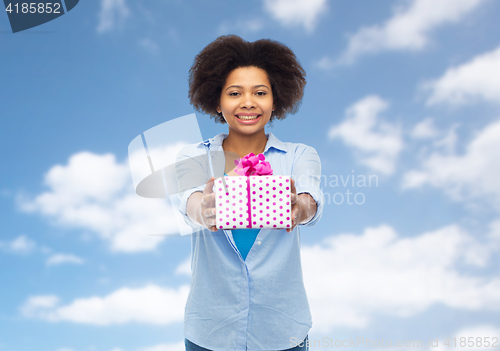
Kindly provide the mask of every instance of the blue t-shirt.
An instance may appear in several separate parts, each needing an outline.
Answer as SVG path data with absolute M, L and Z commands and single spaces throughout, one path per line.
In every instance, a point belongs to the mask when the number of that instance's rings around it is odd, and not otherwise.
M 260 231 L 260 229 L 233 229 L 232 232 L 233 238 L 236 246 L 243 258 L 245 260 L 248 253 L 252 247 L 258 234 Z M 227 175 L 225 172 L 224 174 L 226 177 Z
M 244 260 L 245 260 L 248 253 L 252 247 L 258 234 L 260 231 L 260 229 L 233 229 L 232 232 L 233 238 L 238 250 L 242 256 Z

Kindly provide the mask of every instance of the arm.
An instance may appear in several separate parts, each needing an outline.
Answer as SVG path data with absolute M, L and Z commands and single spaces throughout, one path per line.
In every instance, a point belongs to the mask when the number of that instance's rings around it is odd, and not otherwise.
M 196 201 L 203 193 L 206 186 L 207 178 L 206 161 L 206 156 L 203 149 L 197 149 L 192 146 L 188 146 L 179 152 L 176 159 L 175 170 L 178 187 L 178 195 L 180 202 L 179 211 L 188 225 L 192 227 L 203 227 L 197 214 L 199 210 L 200 201 Z
M 187 202 L 187 215 L 192 222 L 201 225 L 202 220 L 200 215 L 201 201 L 203 194 L 202 192 L 197 191 L 193 193 L 192 193 L 188 199 Z
M 296 157 L 292 171 L 292 188 L 292 228 L 288 232 L 292 231 L 295 225 L 300 225 L 313 226 L 318 222 L 322 214 L 324 202 L 324 196 L 320 187 L 321 171 L 321 161 L 315 149 L 309 146 L 301 145 L 300 151 Z
M 302 209 L 301 214 L 298 218 L 297 223 L 300 224 L 304 224 L 308 222 L 313 218 L 317 211 L 317 206 L 316 202 L 309 193 L 301 193 L 298 197 L 299 207 Z

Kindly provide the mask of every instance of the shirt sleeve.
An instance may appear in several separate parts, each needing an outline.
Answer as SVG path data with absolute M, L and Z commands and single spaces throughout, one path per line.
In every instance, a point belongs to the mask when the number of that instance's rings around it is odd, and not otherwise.
M 324 195 L 320 187 L 321 175 L 321 162 L 319 156 L 314 148 L 309 146 L 304 145 L 299 152 L 295 159 L 291 177 L 294 178 L 297 195 L 304 193 L 308 193 L 315 200 L 317 207 L 316 213 L 310 221 L 298 225 L 313 226 L 318 222 L 322 215 L 324 203 Z
M 188 225 L 199 229 L 203 228 L 203 227 L 192 221 L 187 214 L 187 202 L 190 196 L 195 192 L 203 192 L 206 185 L 207 177 L 207 167 L 206 163 L 207 159 L 207 153 L 201 150 L 192 145 L 191 145 L 184 148 L 177 154 L 175 166 L 175 171 L 178 189 L 178 193 L 177 194 L 180 200 L 179 211 Z

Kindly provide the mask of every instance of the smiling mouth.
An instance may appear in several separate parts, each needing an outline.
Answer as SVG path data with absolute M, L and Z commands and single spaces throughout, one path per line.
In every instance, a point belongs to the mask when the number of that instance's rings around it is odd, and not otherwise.
M 242 120 L 245 121 L 254 120 L 260 117 L 262 115 L 250 116 L 244 116 L 236 115 L 237 118 Z

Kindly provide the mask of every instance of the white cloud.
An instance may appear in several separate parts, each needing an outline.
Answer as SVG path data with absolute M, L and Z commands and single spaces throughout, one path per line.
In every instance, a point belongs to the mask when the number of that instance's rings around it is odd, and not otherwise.
M 500 247 L 500 219 L 490 224 L 490 232 L 481 243 L 456 225 L 451 225 L 413 237 L 399 236 L 392 227 L 384 224 L 374 228 L 367 228 L 362 235 L 348 234 L 333 235 L 313 246 L 303 245 L 301 253 L 305 283 L 312 312 L 318 332 L 329 332 L 335 327 L 363 328 L 371 323 L 374 315 L 386 314 L 403 318 L 413 316 L 437 304 L 442 304 L 451 308 L 473 311 L 492 311 L 500 309 L 500 279 L 496 277 L 470 275 L 459 272 L 459 267 L 469 266 L 478 269 L 487 267 L 490 259 Z M 37 318 L 52 322 L 64 321 L 100 325 L 120 324 L 133 322 L 163 325 L 182 321 L 189 288 L 187 284 L 175 289 L 163 288 L 153 285 L 140 288 L 123 288 L 103 297 L 98 296 L 79 298 L 66 305 L 62 305 L 56 296 L 35 296 L 28 298 L 20 309 L 26 317 Z M 172 345 L 156 345 L 144 350 L 162 350 Z
M 412 138 L 421 139 L 433 138 L 437 136 L 439 133 L 434 124 L 434 122 L 432 118 L 426 118 L 420 122 L 415 125 L 411 132 L 411 136 Z
M 313 67 L 314 66 L 320 69 L 327 70 L 331 69 L 332 68 L 337 64 L 336 61 L 331 58 L 327 56 L 325 56 L 313 63 Z
M 47 265 L 57 265 L 69 263 L 70 264 L 83 264 L 84 260 L 77 256 L 69 254 L 54 254 L 49 257 L 46 262 Z
M 498 340 L 500 333 L 500 328 L 489 325 L 480 325 L 463 328 L 452 335 L 448 335 L 438 338 L 440 346 L 428 348 L 432 351 L 447 350 L 452 351 L 456 350 L 465 351 L 481 351 L 487 348 L 491 348 L 493 337 Z M 448 338 L 449 345 L 445 345 L 444 343 Z M 486 346 L 485 341 L 488 340 L 490 346 Z M 464 345 L 460 343 L 464 341 Z M 469 347 L 468 344 L 474 346 Z M 453 338 L 457 338 L 454 341 Z
M 101 7 L 99 15 L 99 22 L 96 30 L 100 33 L 108 32 L 123 24 L 126 19 L 130 15 L 130 11 L 127 5 L 125 0 L 101 0 Z
M 340 138 L 346 144 L 353 148 L 359 162 L 377 171 L 387 174 L 391 174 L 394 172 L 396 160 L 403 146 L 401 127 L 402 126 L 385 122 L 379 118 L 379 114 L 388 108 L 388 103 L 379 97 L 373 95 L 364 98 L 351 106 L 346 110 L 346 118 L 341 124 L 331 127 L 328 135 L 330 139 Z
M 303 26 L 307 32 L 311 32 L 313 31 L 318 21 L 319 17 L 327 11 L 327 0 L 264 0 L 264 9 L 276 20 L 287 27 L 294 26 Z
M 454 124 L 447 130 L 439 130 L 434 124 L 434 120 L 431 118 L 426 118 L 415 125 L 410 132 L 410 137 L 414 139 L 426 141 L 424 145 L 420 150 L 420 153 L 425 155 L 429 148 L 433 148 L 435 151 L 439 149 L 443 150 L 445 153 L 450 154 L 454 153 L 458 140 L 458 136 L 455 130 L 462 124 L 458 122 Z M 432 140 L 425 140 L 430 139 Z
M 191 257 L 189 257 L 185 260 L 176 268 L 175 273 L 177 275 L 186 275 L 191 276 Z
M 54 295 L 41 295 L 35 296 L 29 298 L 23 305 L 20 309 L 23 315 L 28 316 L 32 316 L 42 310 L 49 310 L 55 307 L 59 302 L 59 298 Z
M 441 103 L 457 106 L 480 101 L 484 101 L 500 103 L 500 47 L 495 50 L 475 57 L 471 61 L 459 66 L 448 69 L 442 77 L 436 80 L 427 82 L 422 84 L 422 90 L 429 90 L 431 94 L 427 101 L 427 105 L 433 105 Z
M 163 288 L 153 285 L 148 285 L 142 288 L 122 288 L 104 297 L 95 296 L 75 299 L 71 304 L 60 306 L 57 296 L 36 296 L 28 298 L 21 308 L 22 315 L 32 318 L 38 318 L 52 322 L 67 321 L 71 322 L 98 325 L 108 325 L 134 322 L 163 325 L 182 321 L 184 316 L 184 308 L 190 287 L 185 285 L 175 289 Z
M 109 242 L 112 250 L 127 252 L 141 251 L 154 249 L 165 237 L 150 235 L 174 233 L 178 231 L 173 212 L 164 199 L 151 199 L 139 197 L 133 190 L 129 167 L 126 163 L 117 163 L 113 154 L 99 155 L 87 152 L 82 152 L 71 156 L 67 165 L 57 165 L 52 167 L 45 176 L 45 183 L 50 190 L 40 194 L 33 199 L 19 199 L 21 210 L 40 213 L 60 225 L 89 230 L 96 232 L 104 240 Z
M 160 49 L 159 45 L 153 40 L 149 38 L 144 38 L 139 41 L 139 45 L 151 54 L 155 54 L 159 53 Z
M 57 349 L 57 351 L 73 351 L 73 349 L 69 348 L 59 348 L 61 349 Z
M 429 35 L 432 30 L 447 23 L 456 23 L 478 6 L 484 0 L 414 0 L 412 1 L 399 2 L 400 5 L 396 8 L 392 17 L 382 24 L 362 28 L 356 33 L 350 37 L 347 49 L 343 53 L 337 63 L 350 64 L 364 54 L 396 50 L 407 51 L 415 51 L 424 49 L 430 42 Z
M 21 235 L 14 239 L 9 242 L 4 242 L 0 241 L 0 249 L 10 252 L 21 254 L 27 254 L 32 252 L 37 246 L 35 242 L 24 235 Z
M 455 150 L 458 140 L 458 136 L 456 132 L 456 129 L 462 124 L 460 123 L 454 123 L 449 129 L 440 139 L 436 140 L 435 140 L 433 145 L 436 147 L 441 147 L 449 154 L 450 154 L 456 151 Z
M 490 223 L 490 229 L 489 236 L 492 240 L 493 241 L 499 244 L 500 244 L 500 219 L 499 219 Z
M 185 345 L 183 341 L 176 343 L 162 344 L 139 349 L 139 351 L 185 351 Z
M 15 239 L 10 242 L 10 249 L 15 252 L 26 253 L 30 252 L 34 249 L 36 245 L 35 245 L 34 241 L 30 240 L 23 235 Z
M 418 170 L 410 170 L 404 174 L 402 188 L 415 188 L 428 185 L 441 189 L 453 199 L 460 201 L 475 199 L 489 200 L 497 209 L 500 202 L 500 179 L 498 175 L 498 166 L 500 162 L 500 120 L 487 126 L 476 134 L 466 147 L 463 155 L 434 152 L 423 160 Z
M 400 237 L 392 227 L 383 224 L 374 228 L 366 228 L 362 235 L 344 234 L 327 237 L 321 244 L 310 246 L 303 246 L 301 253 L 305 283 L 313 317 L 318 332 L 328 333 L 336 327 L 364 328 L 372 322 L 374 316 L 382 314 L 397 316 L 403 318 L 413 316 L 424 311 L 433 305 L 440 304 L 456 309 L 476 311 L 492 311 L 500 309 L 500 278 L 496 277 L 472 276 L 460 273 L 457 268 L 466 265 L 484 267 L 493 253 L 489 243 L 480 243 L 456 225 L 451 225 L 413 237 Z

